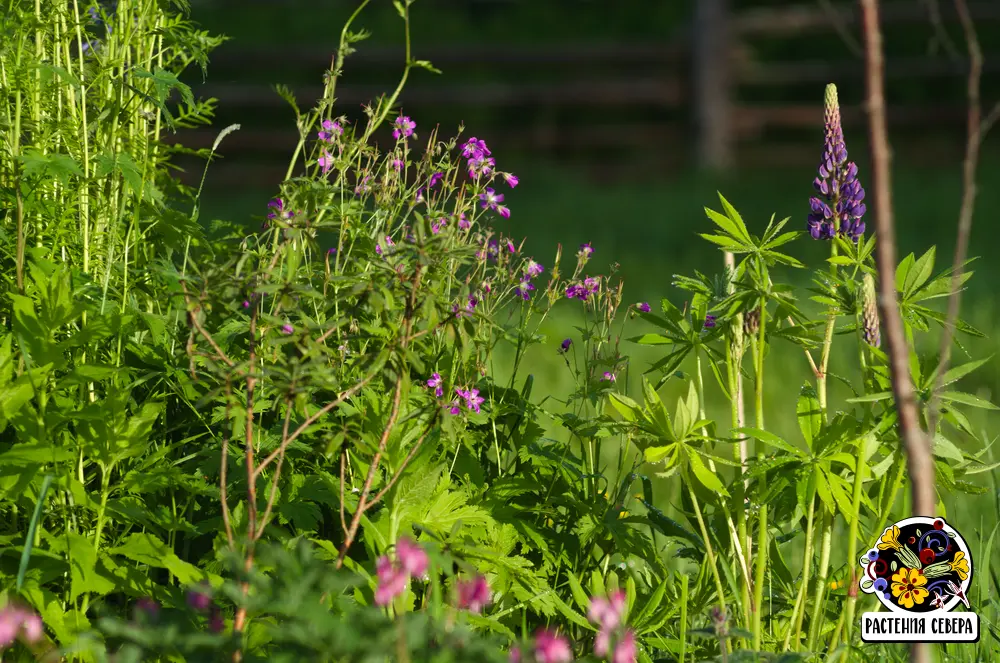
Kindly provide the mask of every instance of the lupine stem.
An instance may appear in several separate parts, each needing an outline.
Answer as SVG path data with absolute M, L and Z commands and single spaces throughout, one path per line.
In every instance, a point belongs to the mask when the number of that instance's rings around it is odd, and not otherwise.
M 683 479 L 683 484 L 687 487 L 688 493 L 693 505 L 698 526 L 705 545 L 706 556 L 711 570 L 718 595 L 718 603 L 721 610 L 725 611 L 725 593 L 718 567 L 716 557 L 698 500 L 693 488 L 692 480 L 685 471 Z
M 805 608 L 804 604 L 810 577 L 813 552 L 813 546 L 815 505 L 817 488 L 815 482 L 818 480 L 814 477 L 812 481 L 812 487 L 809 497 L 805 546 L 803 554 L 803 562 L 802 575 L 788 630 L 785 639 L 783 648 L 787 650 L 794 634 L 795 639 L 794 648 L 797 652 L 799 645 L 799 637 Z
M 827 583 L 833 531 L 835 523 L 835 517 L 826 514 L 821 522 L 822 532 L 820 554 L 820 559 L 809 632 L 808 651 L 815 651 L 815 645 L 818 638 L 824 604 L 824 596 Z
M 849 644 L 851 640 L 857 596 L 857 573 L 858 563 L 857 552 L 858 524 L 866 465 L 865 460 L 870 442 L 868 434 L 860 439 L 857 456 L 852 499 L 852 517 L 849 527 L 847 550 L 847 563 L 850 570 L 848 577 L 848 596 L 844 614 L 845 626 L 845 641 Z
M 760 506 L 758 514 L 758 536 L 757 551 L 755 559 L 756 565 L 754 587 L 753 647 L 754 652 L 759 652 L 761 648 L 762 628 L 762 612 L 763 590 L 768 553 L 768 505 L 765 503 Z
M 757 344 L 755 349 L 757 353 L 756 366 L 755 405 L 755 424 L 758 429 L 765 430 L 763 407 L 764 375 L 765 333 L 767 321 L 766 298 L 762 297 L 759 304 L 760 315 Z
M 751 622 L 750 615 L 750 591 L 751 582 L 748 557 L 745 553 L 743 544 L 744 538 L 739 536 L 730 511 L 724 497 L 720 495 L 720 503 L 729 529 L 732 535 L 737 560 L 743 573 L 744 582 L 741 586 L 741 610 L 743 614 L 744 625 L 748 626 Z M 696 386 L 699 402 L 699 419 L 706 420 L 704 381 L 703 377 L 701 353 L 695 350 L 696 360 Z M 717 471 L 713 460 L 709 457 L 708 462 L 712 473 Z M 703 427 L 701 432 L 704 436 L 708 437 L 708 430 Z

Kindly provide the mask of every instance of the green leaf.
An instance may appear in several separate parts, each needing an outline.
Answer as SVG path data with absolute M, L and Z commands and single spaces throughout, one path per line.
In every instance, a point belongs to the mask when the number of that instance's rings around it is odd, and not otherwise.
M 599 570 L 596 569 L 591 572 L 590 588 L 592 596 L 600 596 L 602 597 L 607 596 L 607 590 L 605 585 L 603 576 Z
M 115 583 L 102 575 L 98 569 L 98 554 L 92 541 L 75 532 L 66 532 L 65 536 L 68 541 L 68 553 L 70 565 L 70 600 L 75 601 L 80 596 L 87 593 L 99 595 L 105 595 L 117 589 Z
M 48 443 L 40 442 L 24 442 L 15 444 L 12 448 L 0 455 L 0 467 L 9 466 L 20 466 L 52 464 L 73 460 L 76 456 L 71 450 L 55 447 Z
M 574 599 L 581 611 L 588 612 L 590 605 L 590 600 L 583 588 L 579 580 L 572 570 L 567 568 L 565 571 L 570 588 Z
M 876 402 L 889 399 L 893 397 L 893 393 L 890 391 L 885 391 L 876 393 L 863 395 L 863 396 L 846 399 L 848 403 L 855 403 Z
M 769 445 L 793 454 L 801 458 L 805 456 L 802 450 L 795 447 L 776 435 L 767 431 L 760 429 L 748 427 L 733 430 L 736 433 L 751 437 Z
M 741 216 L 735 208 L 720 192 L 716 192 L 726 215 L 738 229 L 736 237 L 749 243 L 751 239 L 746 226 Z
M 642 409 L 640 405 L 630 398 L 624 395 L 615 392 L 609 393 L 609 401 L 614 408 L 626 420 L 630 422 L 635 422 L 642 418 Z
M 60 181 L 65 186 L 69 186 L 71 176 L 84 177 L 83 171 L 77 162 L 69 155 L 54 152 L 45 154 L 35 148 L 27 148 L 17 158 L 23 165 L 24 174 L 40 178 L 53 177 Z
M 655 609 L 659 607 L 667 588 L 668 582 L 668 577 L 664 577 L 642 607 L 629 622 L 641 633 L 642 628 L 652 616 Z
M 905 277 L 903 284 L 903 291 L 904 297 L 911 294 L 928 280 L 932 273 L 935 257 L 936 249 L 933 245 L 928 251 L 923 254 L 914 264 Z
M 978 397 L 973 395 L 961 392 L 945 391 L 940 394 L 942 400 L 961 403 L 973 407 L 991 410 L 998 410 L 1000 407 Z
M 823 422 L 822 409 L 815 389 L 807 382 L 801 388 L 796 410 L 800 429 L 808 447 L 812 448 L 814 439 L 821 431 Z
M 121 175 L 127 186 L 134 194 L 138 195 L 143 191 L 144 181 L 141 172 L 128 152 L 120 152 L 112 155 L 105 153 L 96 155 L 95 160 L 96 165 L 94 177 L 103 178 L 113 173 L 117 173 Z
M 38 524 L 40 521 L 45 504 L 45 500 L 53 479 L 53 475 L 45 475 L 42 485 L 38 493 L 34 511 L 28 527 L 18 569 L 16 580 L 16 586 L 18 593 L 22 590 L 24 583 L 25 575 L 28 569 Z
M 660 334 L 652 333 L 647 333 L 636 337 L 628 338 L 629 341 L 637 344 L 646 345 L 663 345 L 674 344 L 676 341 Z
M 650 447 L 646 448 L 643 452 L 645 462 L 652 464 L 655 464 L 665 459 L 674 450 L 675 446 L 674 444 L 669 444 L 671 445 Z
M 206 578 L 206 573 L 193 565 L 180 559 L 171 548 L 154 535 L 149 533 L 135 533 L 126 537 L 121 545 L 108 550 L 108 554 L 122 556 L 133 561 L 153 567 L 166 569 L 173 574 L 181 585 L 188 585 L 197 583 Z
M 582 615 L 574 610 L 563 601 L 554 591 L 550 596 L 559 612 L 565 617 L 577 625 L 590 630 L 595 630 L 594 626 Z
M 947 371 L 944 375 L 942 385 L 948 385 L 958 380 L 974 371 L 991 360 L 992 356 L 983 359 L 970 362 L 955 367 Z
M 728 497 L 730 495 L 719 478 L 705 466 L 699 455 L 696 451 L 691 450 L 688 454 L 691 469 L 695 475 L 705 488 L 712 492 Z
M 965 461 L 965 456 L 957 446 L 952 442 L 939 433 L 935 435 L 932 444 L 932 451 L 934 455 L 944 458 L 947 458 L 961 462 Z
M 667 537 L 684 539 L 690 542 L 699 550 L 704 550 L 705 546 L 700 536 L 685 527 L 676 521 L 668 517 L 659 509 L 646 499 L 641 502 L 647 508 L 647 517 L 650 523 L 662 534 Z
M 632 613 L 636 598 L 636 585 L 633 577 L 630 573 L 626 578 L 625 587 L 626 603 L 622 621 L 628 623 L 629 618 Z

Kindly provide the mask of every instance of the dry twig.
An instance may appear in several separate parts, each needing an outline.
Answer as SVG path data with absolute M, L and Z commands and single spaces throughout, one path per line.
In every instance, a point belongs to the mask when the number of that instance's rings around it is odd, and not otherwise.
M 920 425 L 915 393 L 909 370 L 909 350 L 899 309 L 895 284 L 896 257 L 893 210 L 891 194 L 890 153 L 885 115 L 883 46 L 879 22 L 878 0 L 859 0 L 864 30 L 867 102 L 872 155 L 875 220 L 877 238 L 876 261 L 879 278 L 879 294 L 878 301 L 887 348 L 892 388 L 897 409 L 900 434 L 906 453 L 908 471 L 911 482 L 912 509 L 915 515 L 933 516 L 935 507 L 934 469 L 929 442 Z M 927 643 L 916 643 L 911 647 L 910 660 L 914 663 L 930 663 L 930 652 Z

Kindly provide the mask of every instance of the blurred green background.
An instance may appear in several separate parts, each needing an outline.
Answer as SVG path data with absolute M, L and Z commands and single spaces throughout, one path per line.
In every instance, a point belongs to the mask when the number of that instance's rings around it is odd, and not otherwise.
M 487 139 L 500 168 L 518 174 L 521 184 L 506 196 L 513 215 L 500 229 L 527 238 L 526 250 L 549 269 L 558 243 L 564 247 L 564 272 L 579 244 L 590 241 L 596 249 L 589 270 L 606 274 L 614 264 L 625 283 L 625 302 L 656 301 L 665 296 L 682 305 L 685 293 L 670 286 L 673 274 L 721 271 L 722 254 L 695 234 L 709 227 L 702 207 L 718 207 L 719 190 L 740 210 L 752 231 L 761 231 L 772 213 L 803 229 L 822 143 L 822 96 L 825 82 L 838 83 L 842 105 L 857 108 L 862 98 L 859 25 L 849 17 L 820 30 L 759 31 L 739 44 L 720 38 L 717 48 L 732 47 L 737 70 L 761 73 L 773 66 L 835 63 L 843 78 L 738 86 L 732 92 L 736 104 L 815 108 L 815 125 L 769 128 L 738 144 L 734 166 L 724 173 L 696 170 L 692 138 L 696 133 L 690 103 L 673 109 L 609 107 L 584 102 L 563 107 L 505 107 L 451 103 L 404 108 L 424 133 L 439 122 L 445 137 L 463 120 L 468 134 Z M 938 246 L 937 272 L 950 265 L 962 187 L 961 166 L 965 137 L 965 42 L 956 22 L 947 20 L 951 2 L 940 3 L 941 21 L 927 12 L 939 3 L 887 3 L 886 48 L 888 62 L 926 65 L 931 74 L 889 77 L 888 102 L 912 108 L 948 106 L 953 112 L 926 121 L 890 125 L 899 257 Z M 444 68 L 442 76 L 418 70 L 411 80 L 417 86 L 546 81 L 544 69 L 481 63 L 475 55 L 563 45 L 678 44 L 685 50 L 695 10 L 694 0 L 593 1 L 493 0 L 458 2 L 420 0 L 412 6 L 413 56 L 444 47 L 468 49 L 469 57 Z M 354 2 L 230 2 L 204 0 L 194 3 L 193 18 L 210 31 L 231 36 L 210 65 L 207 85 L 257 85 L 261 96 L 277 96 L 266 85 L 317 86 Z M 292 112 L 280 104 L 227 104 L 223 98 L 216 127 L 241 122 L 244 145 L 225 142 L 222 160 L 211 167 L 201 217 L 242 220 L 255 227 L 283 174 L 295 135 Z M 985 139 L 971 247 L 976 273 L 963 300 L 963 317 L 990 336 L 964 346 L 974 356 L 995 355 L 1000 338 L 1000 315 L 995 304 L 1000 281 L 994 213 L 1000 203 L 1000 139 Z M 374 0 L 356 25 L 373 33 L 358 49 L 359 67 L 347 61 L 344 83 L 392 89 L 403 59 L 364 63 L 364 52 L 402 44 L 402 24 L 389 0 Z M 670 141 L 640 140 L 618 147 L 613 138 L 596 145 L 506 145 L 497 137 L 542 122 L 555 127 L 664 125 L 674 132 Z M 800 350 L 777 345 L 768 368 L 768 420 L 778 433 L 793 434 L 796 390 L 811 374 Z M 545 322 L 546 345 L 532 349 L 529 365 L 536 377 L 536 392 L 562 398 L 570 393 L 571 377 L 556 349 L 563 337 L 575 335 L 578 306 L 565 301 L 559 314 Z M 729 2 L 731 18 L 763 12 L 851 10 L 855 3 L 752 1 Z M 972 4 L 981 15 L 979 36 L 988 63 L 1000 63 L 1000 34 L 996 2 Z M 1000 357 L 965 380 L 964 389 L 992 401 L 1000 388 Z M 864 116 L 845 124 L 848 149 L 861 168 L 861 180 L 870 187 Z M 821 267 L 829 247 L 805 235 L 789 251 L 811 267 Z M 623 342 L 632 382 L 662 353 Z M 628 78 L 635 70 L 582 71 L 572 61 L 548 76 Z M 1000 97 L 997 71 L 987 65 L 982 84 L 985 110 Z M 831 366 L 853 364 L 853 337 L 836 343 Z M 259 137 L 283 127 L 290 149 L 266 149 Z M 811 270 L 786 273 L 807 301 Z M 988 434 L 1000 419 L 983 413 L 975 422 Z M 710 412 L 726 420 L 726 407 L 715 391 Z M 836 382 L 830 395 L 835 405 L 848 395 Z M 635 321 L 624 336 L 639 334 L 646 323 Z M 930 337 L 920 349 L 934 352 L 936 341 Z M 309 51 L 320 54 L 310 60 L 291 55 Z M 685 96 L 690 99 L 690 73 L 685 71 Z M 357 106 L 341 111 L 356 117 Z

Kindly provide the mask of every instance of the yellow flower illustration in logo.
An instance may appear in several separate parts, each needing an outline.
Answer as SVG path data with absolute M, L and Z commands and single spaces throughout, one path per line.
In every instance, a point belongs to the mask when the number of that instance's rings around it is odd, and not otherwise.
M 961 551 L 957 551 L 953 560 L 949 562 L 951 570 L 957 572 L 961 580 L 965 580 L 969 574 L 969 568 L 968 561 L 965 557 L 965 553 Z
M 928 590 L 924 587 L 928 581 L 919 569 L 903 567 L 892 576 L 892 594 L 897 598 L 898 604 L 907 609 L 912 609 L 915 604 L 922 604 L 924 600 L 929 594 Z
M 900 528 L 894 524 L 890 529 L 883 533 L 877 545 L 878 549 L 882 550 L 886 550 L 890 549 L 899 550 L 900 546 L 898 539 L 900 532 Z

